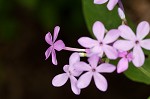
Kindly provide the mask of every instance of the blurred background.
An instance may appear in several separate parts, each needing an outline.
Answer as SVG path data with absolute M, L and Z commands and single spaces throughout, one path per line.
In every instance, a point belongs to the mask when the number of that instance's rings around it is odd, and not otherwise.
M 77 96 L 72 93 L 69 82 L 62 87 L 56 88 L 52 86 L 51 81 L 55 75 L 59 74 L 63 72 L 62 67 L 66 64 L 68 64 L 68 59 L 72 52 L 62 51 L 57 53 L 58 66 L 54 66 L 51 62 L 51 58 L 46 61 L 44 54 L 46 50 L 49 46 L 44 40 L 45 34 L 49 31 L 53 34 L 53 28 L 57 25 L 61 26 L 61 30 L 58 38 L 63 40 L 67 46 L 78 47 L 82 47 L 77 43 L 77 39 L 82 36 L 90 36 L 85 23 L 82 11 L 82 5 L 81 0 L 0 0 L 0 99 L 70 99 L 76 99 L 74 98 L 83 99 L 139 99 L 146 99 L 150 94 L 150 86 L 132 81 L 127 78 L 122 74 L 118 75 L 116 73 L 110 74 L 104 74 L 107 79 L 109 83 L 109 87 L 106 93 L 97 90 L 93 82 L 91 84 L 88 88 L 82 90 L 81 95 Z M 145 20 L 150 22 L 150 0 L 126 0 L 125 5 L 125 9 L 128 15 L 135 23 L 139 23 L 140 21 Z

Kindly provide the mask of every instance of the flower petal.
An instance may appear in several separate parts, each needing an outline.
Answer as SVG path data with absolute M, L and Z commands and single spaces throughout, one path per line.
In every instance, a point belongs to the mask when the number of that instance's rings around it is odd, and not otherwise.
M 129 53 L 127 51 L 118 51 L 118 57 L 124 57 Z
M 106 35 L 103 41 L 105 41 L 103 42 L 107 44 L 112 43 L 117 40 L 120 34 L 120 31 L 116 29 L 113 29 L 109 31 Z
M 54 29 L 54 30 L 53 43 L 54 43 L 58 36 L 60 29 L 59 25 L 58 27 L 57 25 Z
M 140 23 L 139 24 L 137 28 L 137 38 L 141 40 L 147 36 L 150 31 L 150 26 L 148 22 L 144 21 Z
M 94 0 L 94 4 L 103 4 L 107 2 L 109 0 Z
M 126 58 L 122 58 L 118 63 L 117 68 L 117 73 L 121 73 L 127 70 L 128 68 L 128 60 Z
M 57 75 L 53 78 L 52 83 L 53 86 L 58 87 L 62 86 L 66 83 L 68 79 L 68 75 L 66 73 L 62 73 L 62 74 Z
M 78 52 L 77 54 L 76 52 L 72 54 L 69 59 L 69 65 L 71 66 L 75 64 L 75 63 L 80 61 L 80 57 Z
M 125 19 L 125 15 L 124 11 L 120 8 L 118 8 L 118 13 L 120 18 L 123 20 Z
M 134 33 L 129 26 L 125 25 L 122 25 L 118 28 L 121 32 L 120 36 L 125 39 L 128 40 L 134 41 L 135 39 L 136 38 Z
M 82 37 L 78 39 L 78 43 L 82 46 L 86 48 L 90 48 L 98 44 L 98 41 L 95 40 L 88 37 Z
M 140 67 L 144 64 L 145 58 L 144 54 L 140 46 L 135 46 L 133 50 L 133 61 L 132 59 L 133 64 L 137 67 Z
M 106 55 L 109 59 L 116 59 L 118 57 L 118 53 L 116 49 L 113 47 L 108 45 L 104 45 L 103 49 Z
M 89 59 L 88 57 L 88 61 L 92 68 L 93 66 L 94 68 L 97 67 L 98 63 L 100 58 L 96 55 L 92 55 Z
M 70 77 L 71 87 L 72 91 L 77 95 L 79 95 L 81 91 L 77 86 L 77 79 L 73 76 Z
M 103 24 L 104 23 L 99 22 L 101 21 L 96 21 L 93 26 L 93 32 L 98 41 L 102 41 L 104 37 L 105 32 L 105 28 Z
M 109 0 L 108 5 L 107 3 L 107 7 L 109 10 L 113 10 L 113 9 L 116 5 L 118 2 L 118 0 Z
M 84 88 L 86 88 L 90 83 L 92 79 L 92 73 L 90 72 L 86 72 L 88 73 L 83 73 L 85 74 L 81 75 L 77 82 L 77 87 L 81 89 Z
M 139 43 L 142 43 L 140 45 L 144 48 L 148 50 L 150 50 L 150 39 L 146 39 L 144 40 L 143 40 Z
M 57 60 L 55 50 L 52 50 L 52 63 L 55 65 L 59 64 L 57 62 Z
M 98 54 L 100 54 L 102 56 L 103 55 L 103 51 L 101 46 L 99 45 L 97 45 L 92 48 L 91 49 L 91 53 Z
M 105 78 L 105 77 L 98 73 L 94 73 L 94 81 L 97 88 L 102 91 L 106 91 L 108 86 L 107 81 Z
M 65 65 L 63 68 L 64 71 L 67 72 L 69 71 L 69 65 Z
M 44 60 L 48 59 L 52 51 L 52 47 L 50 47 L 46 50 L 45 55 L 46 59 Z
M 113 44 L 113 48 L 114 47 L 119 50 L 126 51 L 128 51 L 132 49 L 134 45 L 132 41 L 124 40 L 118 40 Z
M 55 42 L 54 45 L 54 49 L 57 49 L 55 50 L 60 51 L 65 48 L 65 45 L 63 41 L 61 40 L 59 40 Z
M 48 44 L 52 45 L 53 44 L 52 39 L 51 33 L 49 31 L 45 36 L 45 40 Z
M 102 73 L 111 73 L 115 71 L 116 68 L 117 67 L 113 65 L 108 63 L 104 63 L 100 65 L 95 69 L 99 72 Z
M 79 71 L 90 71 L 91 69 L 91 67 L 89 66 L 90 65 L 84 62 L 78 62 L 74 64 L 75 69 Z

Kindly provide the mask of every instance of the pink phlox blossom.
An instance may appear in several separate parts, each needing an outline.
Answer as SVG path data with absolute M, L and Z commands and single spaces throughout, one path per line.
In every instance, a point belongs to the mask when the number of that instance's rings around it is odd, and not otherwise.
M 88 49 L 89 49 L 91 50 L 86 50 L 91 54 L 88 56 L 92 56 L 94 54 L 98 54 L 98 56 L 103 57 L 103 53 L 105 53 L 106 56 L 110 59 L 116 59 L 118 54 L 116 49 L 109 44 L 111 44 L 118 39 L 120 32 L 119 30 L 115 29 L 113 29 L 107 32 L 106 36 L 105 33 L 105 31 L 106 31 L 104 26 L 101 22 L 97 21 L 96 21 L 93 26 L 93 30 L 94 36 L 95 36 L 97 40 L 87 37 L 82 37 L 78 39 L 78 43 L 82 46 Z M 105 38 L 104 36 L 105 35 Z
M 83 71 L 84 72 L 85 70 L 85 73 L 81 75 L 79 79 L 78 78 L 77 87 L 82 89 L 87 87 L 90 83 L 92 79 L 93 76 L 94 80 L 94 81 L 97 88 L 102 91 L 106 91 L 108 86 L 107 83 L 107 81 L 104 76 L 99 73 L 109 73 L 113 72 L 116 68 L 115 66 L 108 63 L 103 63 L 99 65 L 98 64 L 100 58 L 96 55 L 91 56 L 88 60 L 89 64 L 86 63 L 81 61 L 76 63 L 75 65 L 74 65 L 77 70 L 79 71 Z
M 74 77 L 78 77 L 82 72 L 77 71 L 74 67 L 74 65 L 75 63 L 80 61 L 80 57 L 78 53 L 73 53 L 70 57 L 69 61 L 69 65 L 65 65 L 63 68 L 63 69 L 65 73 L 59 74 L 54 77 L 52 81 L 52 85 L 56 87 L 58 87 L 62 86 L 66 83 L 68 79 L 70 79 L 71 87 L 72 91 L 77 95 L 79 95 L 81 90 L 77 87 L 77 79 Z
M 60 30 L 60 27 L 58 26 L 57 25 L 54 29 L 54 35 L 52 40 L 52 36 L 50 32 L 47 33 L 45 37 L 45 41 L 51 46 L 46 50 L 45 55 L 47 60 L 48 58 L 52 53 L 52 63 L 55 65 L 59 64 L 57 62 L 56 54 L 55 50 L 60 51 L 65 48 L 65 45 L 63 41 L 62 40 L 58 40 L 56 41 L 57 38 Z
M 150 39 L 143 39 L 149 34 L 150 30 L 150 26 L 148 22 L 144 21 L 140 23 L 139 23 L 138 27 L 137 25 L 136 36 L 129 26 L 125 25 L 121 25 L 119 28 L 119 29 L 121 32 L 120 36 L 126 40 L 117 40 L 114 44 L 113 46 L 117 49 L 120 50 L 124 51 L 128 51 L 132 49 L 133 47 L 133 61 L 132 59 L 133 64 L 137 67 L 141 67 L 144 63 L 145 59 L 145 56 L 143 51 L 142 48 L 149 50 L 150 50 Z
M 118 54 L 119 57 L 121 58 L 118 63 L 117 68 L 117 73 L 121 73 L 127 70 L 128 68 L 129 61 L 130 62 L 131 62 L 133 58 L 133 53 L 132 52 L 128 53 L 127 51 L 119 51 Z
M 113 9 L 117 4 L 119 0 L 94 0 L 94 4 L 103 4 L 107 2 L 108 1 L 109 1 L 107 5 L 108 10 L 113 10 Z

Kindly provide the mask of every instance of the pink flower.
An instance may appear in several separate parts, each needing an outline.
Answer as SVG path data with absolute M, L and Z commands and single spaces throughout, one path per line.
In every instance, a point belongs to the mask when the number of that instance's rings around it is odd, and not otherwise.
M 132 52 L 129 53 L 125 51 L 121 52 L 119 52 L 119 57 L 121 57 L 120 61 L 118 62 L 117 69 L 117 73 L 121 73 L 127 70 L 128 68 L 128 63 L 132 61 L 133 57 L 132 53 L 133 54 Z
M 62 86 L 66 83 L 69 78 L 71 83 L 71 88 L 74 93 L 78 95 L 80 94 L 80 90 L 77 86 L 76 83 L 77 85 L 77 79 L 74 77 L 77 76 L 78 77 L 82 72 L 75 71 L 77 70 L 74 68 L 74 65 L 75 63 L 80 61 L 80 57 L 78 53 L 73 53 L 70 57 L 69 61 L 69 65 L 65 65 L 63 68 L 63 70 L 66 72 L 55 76 L 52 81 L 53 86 L 58 87 Z
M 45 37 L 45 41 L 51 46 L 46 50 L 45 55 L 47 60 L 48 58 L 51 54 L 52 52 L 52 63 L 55 65 L 57 65 L 56 53 L 55 50 L 60 51 L 65 48 L 65 45 L 63 41 L 61 40 L 56 41 L 57 38 L 59 33 L 60 27 L 58 26 L 56 26 L 54 30 L 54 34 L 53 39 L 52 41 L 52 36 L 50 32 L 47 33 Z
M 111 59 L 116 59 L 118 54 L 115 48 L 109 45 L 112 43 L 116 40 L 118 39 L 120 32 L 119 30 L 115 29 L 110 30 L 106 35 L 104 38 L 105 32 L 105 28 L 103 24 L 100 22 L 98 21 L 94 23 L 93 28 L 93 32 L 97 40 L 92 39 L 88 37 L 83 37 L 79 38 L 78 42 L 79 42 L 80 45 L 88 49 L 90 49 L 90 53 L 97 54 L 101 57 L 103 56 L 103 53 L 105 53 L 108 58 Z
M 138 67 L 142 66 L 144 64 L 145 58 L 144 54 L 142 50 L 142 48 L 149 50 L 150 50 L 150 39 L 145 39 L 144 41 L 144 39 L 148 34 L 150 31 L 150 26 L 148 22 L 144 21 L 140 23 L 137 28 L 136 35 L 134 33 L 129 26 L 123 25 L 120 26 L 119 29 L 121 32 L 121 37 L 125 39 L 126 40 L 119 40 L 114 43 L 114 47 L 118 49 L 118 50 L 127 51 L 131 50 L 133 47 L 133 59 L 132 61 L 135 66 Z
M 114 6 L 115 7 L 119 0 L 109 0 L 108 4 L 107 3 L 107 7 L 109 10 L 113 10 Z M 107 2 L 108 0 L 94 0 L 94 4 L 103 4 Z
M 116 68 L 115 66 L 107 63 L 103 63 L 98 66 L 97 66 L 99 61 L 99 57 L 96 55 L 94 55 L 88 59 L 89 64 L 88 64 L 84 62 L 78 62 L 74 65 L 77 70 L 80 71 L 87 71 L 86 73 L 82 74 L 78 80 L 77 85 L 77 87 L 83 89 L 81 88 L 86 88 L 90 83 L 92 79 L 93 76 L 94 80 L 94 81 L 97 88 L 102 91 L 106 91 L 107 89 L 107 81 L 104 76 L 103 76 L 99 73 L 109 73 L 113 72 Z

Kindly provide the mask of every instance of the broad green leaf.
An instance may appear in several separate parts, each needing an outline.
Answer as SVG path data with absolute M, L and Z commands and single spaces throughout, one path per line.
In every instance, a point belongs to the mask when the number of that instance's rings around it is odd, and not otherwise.
M 106 6 L 106 4 L 101 5 L 97 5 L 92 2 L 95 0 L 82 0 L 83 4 L 83 10 L 86 23 L 88 28 L 91 34 L 92 32 L 92 27 L 94 22 L 97 21 L 101 21 L 105 26 L 107 30 L 114 28 L 119 28 L 117 27 L 121 24 L 121 20 L 118 15 L 117 8 L 117 6 L 113 11 L 109 11 Z
M 105 26 L 107 30 L 114 28 L 118 28 L 118 26 L 122 23 L 118 15 L 117 8 L 117 7 L 112 11 L 108 11 L 107 7 L 106 6 L 107 2 L 106 4 L 98 5 L 96 5 L 92 2 L 95 0 L 82 0 L 83 6 L 83 11 L 86 23 L 89 30 L 92 35 L 93 35 L 92 30 L 93 23 L 96 21 L 102 21 Z M 130 79 L 134 81 L 143 83 L 148 84 L 150 84 L 150 52 L 148 51 L 144 51 L 148 57 L 147 59 L 146 57 L 145 63 L 141 68 L 137 68 L 131 64 L 130 64 L 129 68 L 125 73 L 126 76 Z M 134 30 L 135 30 L 135 26 L 131 20 L 129 19 L 128 18 L 128 23 L 130 27 Z M 116 61 L 112 63 L 117 63 Z
M 147 98 L 150 99 L 150 96 Z
M 125 73 L 126 76 L 132 80 L 135 81 L 147 84 L 150 84 L 150 52 L 148 51 L 144 51 L 147 57 L 145 61 L 145 63 L 142 67 L 138 68 L 134 66 L 132 65 L 134 64 L 130 64 L 129 68 L 128 69 Z

